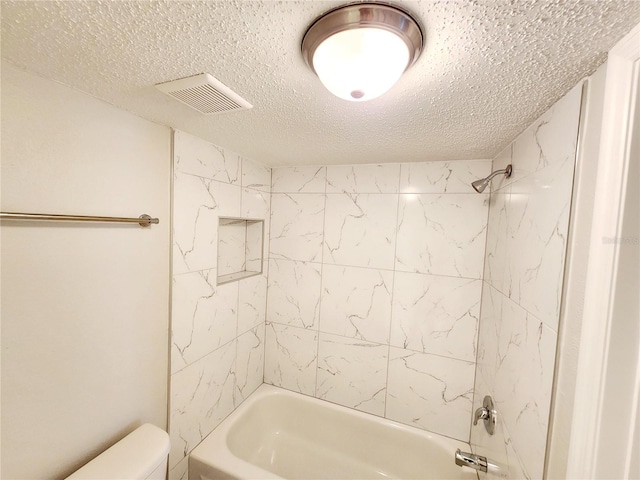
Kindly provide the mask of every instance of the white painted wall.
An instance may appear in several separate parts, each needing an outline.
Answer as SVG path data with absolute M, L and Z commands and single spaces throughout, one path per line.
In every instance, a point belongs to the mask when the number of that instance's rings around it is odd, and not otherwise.
M 600 428 L 599 456 L 596 468 L 597 478 L 602 479 L 610 478 L 610 472 L 615 472 L 625 478 L 640 478 L 640 464 L 638 460 L 638 439 L 640 423 L 637 413 L 640 408 L 640 302 L 638 296 L 640 289 L 640 196 L 637 185 L 640 174 L 640 85 L 637 74 L 640 69 L 640 59 L 636 59 L 636 75 L 635 98 L 632 99 L 628 142 L 629 156 L 623 199 L 621 203 L 620 235 L 616 238 L 603 241 L 619 243 L 618 262 L 615 275 L 615 291 L 612 304 L 612 315 L 614 322 L 609 331 L 609 346 L 605 387 L 603 394 L 603 411 Z M 609 438 L 616 438 L 616 442 L 609 442 Z M 635 38 L 640 40 L 640 33 Z
M 640 25 L 638 25 L 609 52 L 599 158 L 599 172 L 596 187 L 583 320 L 576 380 L 575 401 L 567 470 L 567 478 L 638 478 L 640 467 L 637 457 L 638 448 L 640 377 L 640 311 L 637 292 L 640 288 L 639 217 L 640 197 L 637 193 L 638 163 L 640 156 L 640 76 Z
M 575 393 L 576 374 L 583 314 L 584 298 L 589 252 L 595 189 L 598 170 L 598 163 L 606 71 L 606 62 L 588 79 L 583 111 L 574 184 L 566 274 L 564 285 L 565 291 L 561 313 L 556 375 L 549 441 L 547 448 L 547 477 L 551 479 L 566 479 L 566 471 Z
M 96 215 L 137 216 L 144 213 L 159 217 L 160 224 L 146 229 L 133 225 L 120 225 L 2 222 L 2 478 L 51 478 L 65 476 L 145 421 L 166 428 L 168 353 L 169 237 L 171 137 L 169 129 L 126 113 L 92 97 L 53 82 L 20 71 L 8 63 L 2 64 L 2 210 Z

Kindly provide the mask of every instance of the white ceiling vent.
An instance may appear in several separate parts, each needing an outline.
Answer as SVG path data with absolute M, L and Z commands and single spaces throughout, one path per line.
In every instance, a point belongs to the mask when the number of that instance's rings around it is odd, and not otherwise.
M 208 73 L 203 73 L 198 75 L 155 85 L 159 90 L 204 114 L 208 115 L 252 108 L 252 105 Z

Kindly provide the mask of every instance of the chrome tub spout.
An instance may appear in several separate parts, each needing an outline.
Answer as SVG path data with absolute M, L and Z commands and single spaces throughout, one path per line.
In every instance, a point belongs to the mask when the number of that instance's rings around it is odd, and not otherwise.
M 486 457 L 481 456 L 477 455 L 471 453 L 463 452 L 458 448 L 455 454 L 455 461 L 456 465 L 461 466 L 466 466 L 483 472 L 487 472 L 487 461 Z

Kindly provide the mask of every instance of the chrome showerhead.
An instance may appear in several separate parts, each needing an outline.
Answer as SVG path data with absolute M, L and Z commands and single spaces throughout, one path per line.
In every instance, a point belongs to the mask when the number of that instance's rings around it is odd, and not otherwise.
M 471 183 L 472 187 L 479 193 L 482 193 L 489 184 L 490 180 L 489 181 L 487 177 L 483 179 L 477 180 Z
M 471 185 L 477 193 L 482 193 L 486 188 L 489 184 L 492 178 L 500 174 L 504 174 L 506 178 L 510 177 L 512 173 L 512 167 L 513 166 L 509 165 L 504 169 L 493 172 L 485 178 L 477 180 L 471 183 Z

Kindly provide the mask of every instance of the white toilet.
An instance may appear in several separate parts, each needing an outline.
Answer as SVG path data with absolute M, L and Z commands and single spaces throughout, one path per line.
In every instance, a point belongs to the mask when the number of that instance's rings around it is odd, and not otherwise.
M 121 480 L 162 480 L 166 479 L 167 460 L 170 447 L 169 436 L 165 431 L 151 424 L 144 424 L 71 475 L 66 479 Z

